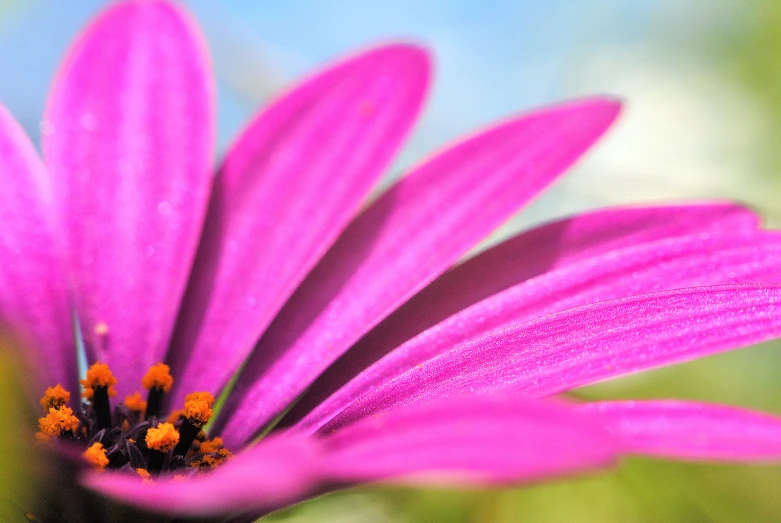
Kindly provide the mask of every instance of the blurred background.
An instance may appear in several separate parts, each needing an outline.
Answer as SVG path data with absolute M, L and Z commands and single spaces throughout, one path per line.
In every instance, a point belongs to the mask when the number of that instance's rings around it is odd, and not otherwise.
M 612 94 L 627 101 L 624 117 L 597 149 L 561 182 L 499 232 L 492 242 L 531 224 L 585 209 L 609 205 L 694 199 L 735 199 L 759 209 L 771 225 L 781 225 L 781 80 L 781 2 L 772 0 L 606 0 L 597 3 L 574 0 L 464 0 L 288 1 L 186 0 L 207 34 L 219 80 L 219 137 L 221 150 L 264 101 L 303 74 L 340 55 L 377 42 L 400 39 L 422 43 L 435 51 L 437 66 L 436 81 L 427 110 L 406 150 L 388 176 L 388 181 L 435 148 L 467 132 L 528 108 L 586 94 Z M 720 521 L 781 519 L 781 466 L 755 466 L 684 464 L 637 458 L 625 460 L 618 469 L 587 477 L 519 489 L 482 491 L 364 488 L 330 496 L 295 507 L 270 518 L 282 521 L 437 521 L 462 522 L 567 521 Z M 36 138 L 49 82 L 70 39 L 105 2 L 100 0 L 0 0 L 0 99 Z M 610 382 L 577 392 L 586 398 L 677 397 L 729 403 L 781 413 L 781 344 L 769 344 Z

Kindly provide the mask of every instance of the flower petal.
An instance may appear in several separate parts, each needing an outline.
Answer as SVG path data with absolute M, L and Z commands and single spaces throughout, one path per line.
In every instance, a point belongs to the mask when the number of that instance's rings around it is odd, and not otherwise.
M 50 96 L 43 128 L 43 147 L 60 211 L 78 312 L 91 359 L 104 359 L 121 379 L 119 387 L 123 393 L 136 386 L 149 365 L 163 359 L 203 221 L 211 180 L 210 169 L 214 126 L 211 79 L 202 40 L 193 23 L 170 2 L 151 1 L 118 3 L 107 10 L 91 25 L 71 49 Z
M 672 400 L 650 400 L 646 401 L 610 401 L 585 404 L 578 407 L 579 411 L 593 415 L 603 423 L 615 434 L 622 451 L 685 460 L 719 460 L 738 461 L 781 460 L 781 417 L 730 406 Z
M 59 257 L 51 198 L 51 189 L 46 172 L 32 145 L 22 129 L 4 107 L 0 105 L 0 219 L 4 230 L 0 238 L 0 321 L 16 330 L 15 334 L 22 337 L 22 342 L 32 350 L 32 362 L 39 371 L 42 384 L 53 385 L 59 382 L 72 390 L 76 390 L 76 357 L 65 285 L 66 281 Z
M 244 392 L 239 404 L 228 405 L 237 410 L 223 433 L 231 444 L 240 444 L 283 409 L 354 342 L 427 283 L 456 262 L 458 258 L 565 170 L 604 132 L 617 115 L 620 106 L 611 99 L 591 99 L 545 109 L 498 126 L 452 148 L 429 161 L 391 188 L 349 226 L 340 239 L 301 285 L 264 336 L 236 386 Z
M 420 364 L 397 377 L 374 388 L 341 412 L 321 429 L 323 433 L 396 406 L 469 391 L 482 393 L 507 389 L 530 396 L 545 396 L 621 375 L 698 358 L 781 336 L 781 286 L 730 285 L 669 291 L 598 303 L 554 314 L 492 333 L 470 343 L 460 345 Z
M 781 257 L 781 233 L 765 231 L 746 238 L 735 237 L 687 236 L 645 243 L 595 256 L 546 273 L 488 298 L 454 315 L 403 344 L 363 372 L 319 405 L 297 427 L 303 430 L 314 430 L 366 392 L 451 348 L 477 339 L 493 331 L 567 309 L 589 304 L 638 294 L 688 287 L 732 283 L 781 283 L 781 268 L 777 262 Z
M 425 51 L 414 46 L 398 44 L 374 49 L 336 66 L 302 84 L 263 112 L 247 129 L 229 153 L 217 181 L 208 214 L 204 236 L 172 346 L 177 347 L 171 356 L 179 382 L 172 400 L 178 405 L 191 390 L 219 391 L 242 362 L 291 293 L 344 228 L 393 157 L 415 120 L 427 89 L 429 64 Z
M 751 236 L 757 233 L 757 217 L 747 209 L 728 203 L 690 206 L 611 209 L 594 212 L 550 223 L 521 234 L 478 255 L 444 274 L 411 299 L 364 337 L 321 375 L 285 419 L 293 422 L 314 408 L 320 413 L 309 415 L 310 422 L 332 414 L 372 385 L 400 373 L 434 355 L 444 346 L 453 346 L 511 322 L 517 323 L 559 310 L 596 301 L 673 288 L 735 281 L 733 271 L 736 263 L 757 265 L 763 258 L 766 263 L 755 270 L 772 271 L 777 265 L 767 258 L 773 254 L 772 247 L 753 256 L 745 241 L 736 246 L 730 237 Z M 678 257 L 677 263 L 690 264 L 703 258 L 700 246 L 709 245 L 709 255 L 715 249 L 743 248 L 743 258 L 713 273 L 699 270 L 659 277 L 666 269 L 675 272 L 670 266 L 649 267 L 653 262 Z M 439 322 L 444 322 L 412 345 L 428 345 L 421 351 L 407 344 L 379 367 L 355 380 L 335 396 L 330 395 L 388 353 Z M 500 297 L 500 293 L 541 274 L 551 275 L 522 291 Z M 699 237 L 660 244 L 654 241 L 695 234 Z M 540 292 L 546 292 L 551 302 L 542 307 Z M 714 243 L 713 238 L 728 236 L 729 240 Z M 578 262 L 591 258 L 590 266 Z M 493 295 L 478 307 L 471 307 Z M 706 256 L 704 263 L 713 265 Z
M 443 484 L 503 484 L 524 482 L 606 466 L 613 462 L 616 448 L 611 435 L 600 424 L 569 407 L 556 402 L 526 399 L 501 395 L 466 396 L 390 411 L 380 416 L 367 419 L 330 435 L 324 440 L 326 453 L 324 469 L 333 477 L 350 482 L 386 480 Z
M 234 456 L 226 463 L 208 474 L 201 475 L 181 481 L 174 479 L 160 479 L 151 484 L 142 482 L 139 477 L 122 473 L 89 473 L 83 480 L 84 484 L 98 492 L 135 506 L 159 512 L 180 516 L 200 516 L 254 514 L 270 511 L 292 503 L 312 494 L 321 477 L 319 467 L 320 449 L 316 439 L 278 436 L 266 439 L 251 449 Z

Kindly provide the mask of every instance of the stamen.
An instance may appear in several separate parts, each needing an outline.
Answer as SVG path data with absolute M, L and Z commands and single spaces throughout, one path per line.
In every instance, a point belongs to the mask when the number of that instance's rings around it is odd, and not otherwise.
M 179 409 L 172 411 L 169 415 L 166 421 L 173 424 L 178 422 L 183 419 L 184 413 L 184 409 Z
M 128 409 L 139 416 L 145 412 L 147 407 L 147 402 L 143 400 L 139 392 L 135 391 L 131 396 L 126 396 L 123 403 Z
M 214 398 L 209 392 L 195 392 L 187 395 L 185 399 L 184 412 L 184 419 L 180 427 L 181 440 L 174 450 L 174 455 L 183 456 L 187 453 L 201 429 L 209 420 L 213 414 L 211 407 L 214 402 Z
M 88 369 L 86 379 L 80 381 L 84 388 L 83 396 L 91 400 L 97 419 L 99 429 L 108 428 L 111 426 L 111 412 L 109 400 L 109 396 L 117 395 L 114 387 L 117 381 L 107 364 L 97 362 Z
M 142 468 L 139 468 L 135 469 L 136 473 L 143 478 L 143 482 L 146 483 L 152 483 L 153 481 L 151 477 L 151 475 L 148 470 Z
M 46 413 L 51 408 L 57 409 L 66 405 L 70 398 L 70 393 L 59 384 L 54 387 L 48 387 L 40 403 Z
M 195 392 L 185 395 L 185 403 L 191 401 L 195 401 L 199 400 L 204 401 L 208 404 L 209 407 L 213 406 L 215 399 L 213 395 L 208 392 L 205 391 L 201 392 Z
M 109 464 L 109 460 L 107 456 L 106 451 L 100 442 L 94 442 L 83 454 L 87 461 L 94 465 L 97 469 L 102 471 Z
M 82 457 L 97 470 L 135 470 L 147 483 L 163 472 L 173 478 L 185 479 L 200 471 L 207 471 L 223 463 L 231 454 L 225 447 L 221 438 L 208 439 L 203 429 L 213 416 L 214 396 L 208 392 L 197 392 L 186 395 L 183 409 L 172 412 L 167 423 L 158 423 L 157 418 L 164 394 L 170 391 L 173 382 L 168 365 L 161 363 L 154 365 L 144 377 L 142 384 L 150 390 L 150 401 L 145 401 L 139 391 L 124 398 L 122 406 L 116 406 L 112 413 L 108 397 L 116 395 L 115 387 L 117 380 L 106 364 L 97 362 L 90 367 L 82 383 L 83 395 L 90 400 L 78 405 L 78 416 L 66 405 L 70 398 L 70 393 L 60 385 L 48 388 L 41 401 L 46 413 L 39 421 L 39 432 L 35 433 L 36 440 L 49 445 L 56 445 L 56 438 L 66 437 L 83 445 Z M 144 413 L 156 412 L 150 419 L 144 421 Z
M 150 428 L 147 432 L 145 440 L 146 444 L 150 451 L 150 457 L 147 470 L 154 474 L 158 474 L 162 468 L 166 454 L 175 447 L 180 440 L 180 434 L 172 424 L 168 423 L 161 423 L 156 427 Z
M 200 444 L 198 451 L 199 452 L 207 454 L 216 452 L 224 447 L 223 440 L 219 437 L 215 437 Z
M 62 407 L 58 409 L 51 407 L 46 416 L 39 419 L 39 427 L 41 436 L 35 435 L 41 441 L 47 441 L 62 435 L 73 435 L 79 424 L 79 419 L 73 415 L 73 411 L 68 407 Z
M 145 416 L 148 420 L 152 417 L 159 417 L 164 393 L 170 392 L 173 382 L 173 378 L 170 374 L 170 367 L 162 363 L 157 363 L 151 367 L 142 379 L 142 386 L 149 390 L 147 401 L 147 406 Z

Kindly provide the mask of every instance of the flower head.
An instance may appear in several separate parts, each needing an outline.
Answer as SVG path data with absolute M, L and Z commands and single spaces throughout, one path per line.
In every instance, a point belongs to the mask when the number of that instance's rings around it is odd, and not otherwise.
M 407 135 L 423 102 L 430 65 L 425 50 L 402 43 L 376 48 L 337 63 L 282 95 L 252 121 L 228 152 L 215 177 L 212 172 L 214 120 L 212 79 L 202 40 L 193 21 L 176 6 L 163 0 L 118 2 L 99 16 L 73 45 L 54 84 L 43 121 L 43 162 L 7 111 L 0 108 L 0 207 L 5 218 L 0 253 L 0 316 L 27 343 L 38 366 L 43 409 L 39 436 L 56 454 L 79 445 L 86 472 L 62 458 L 77 481 L 61 484 L 55 517 L 78 521 L 80 501 L 97 493 L 149 511 L 185 517 L 254 516 L 332 488 L 379 480 L 482 484 L 519 483 L 601 467 L 630 452 L 690 459 L 776 459 L 781 457 L 781 421 L 775 417 L 714 405 L 658 401 L 581 404 L 546 397 L 600 380 L 716 353 L 781 335 L 778 232 L 761 230 L 752 212 L 727 203 L 598 211 L 541 226 L 455 265 L 480 240 L 563 173 L 607 129 L 620 111 L 616 100 L 600 97 L 557 105 L 511 119 L 464 140 L 418 166 L 362 211 L 363 202 Z M 91 366 L 82 381 L 85 404 L 70 401 L 78 385 L 72 327 L 75 318 Z M 55 510 L 44 504 L 35 516 L 45 521 Z

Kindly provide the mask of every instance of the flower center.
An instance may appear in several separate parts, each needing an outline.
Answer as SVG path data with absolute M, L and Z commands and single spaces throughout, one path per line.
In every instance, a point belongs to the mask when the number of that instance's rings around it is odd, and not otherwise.
M 161 363 L 153 365 L 142 379 L 142 386 L 148 390 L 146 401 L 137 391 L 112 409 L 110 399 L 115 396 L 117 380 L 106 364 L 98 362 L 90 367 L 82 383 L 84 400 L 75 411 L 67 405 L 72 395 L 59 384 L 46 390 L 41 402 L 45 415 L 39 419 L 39 432 L 35 435 L 38 441 L 53 446 L 65 441 L 79 443 L 84 447 L 83 458 L 97 470 L 116 469 L 138 474 L 148 482 L 162 473 L 185 477 L 211 469 L 223 463 L 232 454 L 223 446 L 221 438 L 208 439 L 202 428 L 213 415 L 214 396 L 207 392 L 196 392 L 186 396 L 183 409 L 174 411 L 163 421 L 160 417 L 164 396 L 170 391 L 173 381 L 168 365 Z

